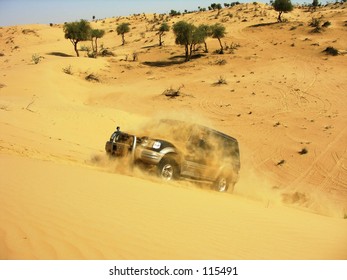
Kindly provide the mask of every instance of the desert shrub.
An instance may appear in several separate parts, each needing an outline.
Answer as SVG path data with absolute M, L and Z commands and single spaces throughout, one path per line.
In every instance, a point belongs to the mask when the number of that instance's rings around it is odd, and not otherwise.
M 90 51 L 90 47 L 86 46 L 84 46 L 84 45 L 80 47 L 80 51 L 84 51 L 89 52 Z
M 337 49 L 333 47 L 330 46 L 328 47 L 324 50 L 325 53 L 330 55 L 337 56 L 339 53 Z
M 297 152 L 301 155 L 303 155 L 308 153 L 308 150 L 305 148 L 303 148 L 299 151 Z
M 171 87 L 170 88 L 165 90 L 162 94 L 170 98 L 174 98 L 179 96 L 181 95 L 181 91 L 180 91 L 184 86 L 185 85 L 181 85 L 181 86 L 176 89 L 175 89 Z
M 219 59 L 214 63 L 217 65 L 221 65 L 219 66 L 227 64 L 227 61 L 224 59 Z
M 88 81 L 95 82 L 100 82 L 100 80 L 95 74 L 91 73 L 89 74 L 84 78 Z
M 70 64 L 69 66 L 62 68 L 63 72 L 67 74 L 72 75 L 72 68 Z
M 31 34 L 38 36 L 37 35 L 37 34 L 35 30 L 29 29 L 24 29 L 23 28 L 22 33 L 26 35 Z
M 104 57 L 113 56 L 115 56 L 115 54 L 111 51 L 106 48 L 102 48 L 100 52 L 100 55 Z
M 138 53 L 134 52 L 132 55 L 133 59 L 133 61 L 138 61 Z
M 321 19 L 317 18 L 312 18 L 309 24 L 309 26 L 314 27 L 320 27 L 321 23 Z
M 238 49 L 241 45 L 238 43 L 236 43 L 232 42 L 228 47 L 226 44 L 226 49 L 229 50 L 234 50 Z
M 88 58 L 97 58 L 97 52 L 93 51 L 88 51 L 87 54 Z
M 322 27 L 321 23 L 321 19 L 317 18 L 312 18 L 312 19 L 309 24 L 309 26 L 314 27 L 314 29 L 310 32 L 315 33 L 320 33 L 322 29 L 321 27 Z
M 330 23 L 332 22 L 328 21 L 326 22 L 321 26 L 324 27 L 325 27 L 325 28 L 330 26 L 332 24 Z
M 218 81 L 213 84 L 215 85 L 226 85 L 227 83 L 226 79 L 222 76 L 220 76 L 218 80 L 216 80 Z
M 32 61 L 34 64 L 38 64 L 40 62 L 41 56 L 37 54 L 33 54 L 32 57 Z

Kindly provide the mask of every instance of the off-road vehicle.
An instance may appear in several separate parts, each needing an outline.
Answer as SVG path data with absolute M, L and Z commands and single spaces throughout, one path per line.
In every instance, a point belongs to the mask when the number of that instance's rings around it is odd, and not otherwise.
M 204 126 L 173 120 L 162 120 L 151 128 L 146 130 L 146 136 L 138 136 L 118 130 L 111 135 L 110 140 L 106 142 L 105 149 L 110 156 L 121 157 L 130 157 L 132 163 L 141 165 L 141 166 L 155 171 L 159 177 L 165 180 L 173 180 L 182 178 L 210 183 L 213 188 L 223 193 L 228 190 L 232 192 L 239 176 L 240 164 L 239 146 L 236 139 L 223 133 Z

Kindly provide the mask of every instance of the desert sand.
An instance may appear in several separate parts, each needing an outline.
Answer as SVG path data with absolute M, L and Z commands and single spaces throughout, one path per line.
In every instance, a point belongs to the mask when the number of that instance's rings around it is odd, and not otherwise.
M 195 24 L 220 22 L 226 27 L 227 35 L 221 42 L 227 47 L 224 54 L 216 54 L 219 42 L 211 37 L 207 41 L 210 53 L 199 50 L 191 61 L 184 63 L 184 48 L 176 44 L 172 30 L 163 37 L 164 46 L 158 47 L 158 15 L 136 15 L 91 21 L 92 27 L 106 30 L 105 36 L 99 40 L 99 45 L 113 52 L 114 56 L 89 58 L 84 50 L 77 58 L 71 43 L 64 38 L 63 24 L 0 27 L 0 259 L 294 259 L 347 259 L 347 127 L 347 85 L 346 72 L 347 4 L 330 5 L 313 11 L 296 7 L 293 12 L 284 14 L 285 22 L 276 24 L 277 12 L 267 5 L 242 4 L 231 8 L 224 8 L 218 17 L 216 11 L 197 12 L 168 18 L 169 26 L 182 19 Z M 166 183 L 137 169 L 130 171 L 125 163 L 107 159 L 103 145 L 118 124 L 125 131 L 140 132 L 142 125 L 160 118 L 182 119 L 206 125 L 238 138 L 242 158 L 240 178 L 233 193 L 218 193 L 206 187 L 183 181 Z M 117 23 L 130 22 L 132 31 L 126 34 L 126 45 L 121 47 L 121 38 L 115 31 Z M 313 17 L 331 24 L 315 34 L 309 24 Z M 179 96 L 171 99 L 161 93 L 170 88 L 179 89 Z M 338 56 L 330 56 L 323 51 L 330 46 L 340 51 Z M 79 47 L 90 47 L 90 42 L 80 42 Z M 98 81 L 85 80 L 91 73 Z M 39 58 L 38 64 L 34 63 L 33 55 Z

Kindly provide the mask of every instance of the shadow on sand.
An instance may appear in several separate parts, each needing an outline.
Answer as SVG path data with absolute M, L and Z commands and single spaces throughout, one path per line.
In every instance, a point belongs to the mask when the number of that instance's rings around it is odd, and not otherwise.
M 155 67 L 166 67 L 174 65 L 178 65 L 186 63 L 185 58 L 185 56 L 174 56 L 170 58 L 168 59 L 170 60 L 160 61 L 147 61 L 143 62 L 143 64 L 148 66 Z M 196 54 L 191 56 L 191 60 L 192 60 L 205 56 L 204 54 Z
M 258 27 L 269 26 L 273 25 L 280 24 L 280 22 L 272 22 L 270 23 L 262 23 L 248 26 L 250 27 L 248 28 L 254 28 Z
M 50 52 L 46 54 L 49 55 L 63 57 L 72 57 L 74 56 L 70 55 L 60 52 Z

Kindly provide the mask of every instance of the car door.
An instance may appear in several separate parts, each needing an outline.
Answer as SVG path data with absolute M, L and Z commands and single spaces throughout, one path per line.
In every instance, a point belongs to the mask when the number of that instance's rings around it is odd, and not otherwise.
M 122 157 L 126 157 L 132 150 L 134 142 L 134 137 L 135 136 L 124 133 L 121 133 L 115 143 L 116 144 L 116 148 L 115 152 L 116 156 Z
M 195 179 L 202 180 L 213 180 L 215 176 L 215 169 L 211 163 L 211 153 L 213 153 L 213 147 L 209 140 L 209 134 L 206 130 L 200 129 L 195 129 L 189 138 L 186 147 L 186 152 L 184 157 L 184 161 L 182 165 L 182 170 L 181 172 L 183 176 L 191 177 Z

